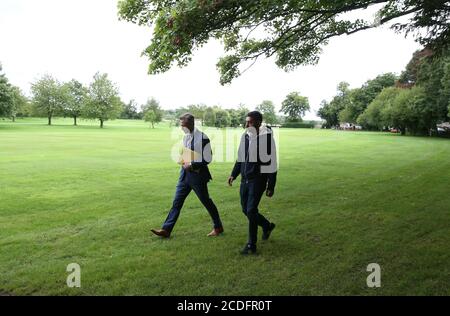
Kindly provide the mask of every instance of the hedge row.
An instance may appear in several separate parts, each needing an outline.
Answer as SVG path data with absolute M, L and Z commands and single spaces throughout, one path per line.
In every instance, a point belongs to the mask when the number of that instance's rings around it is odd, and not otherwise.
M 283 128 L 314 128 L 314 124 L 313 123 L 301 122 L 287 122 L 282 125 Z

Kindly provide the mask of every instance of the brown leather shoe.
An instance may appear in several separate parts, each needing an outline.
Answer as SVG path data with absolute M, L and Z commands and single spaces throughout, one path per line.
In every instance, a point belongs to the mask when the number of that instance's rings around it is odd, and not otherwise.
M 211 231 L 207 236 L 210 237 L 214 237 L 218 236 L 224 232 L 224 230 L 221 226 L 220 228 L 216 228 Z
M 155 229 L 151 229 L 151 232 L 156 235 L 164 238 L 169 238 L 170 236 L 170 232 L 166 230 L 162 229 L 157 230 Z

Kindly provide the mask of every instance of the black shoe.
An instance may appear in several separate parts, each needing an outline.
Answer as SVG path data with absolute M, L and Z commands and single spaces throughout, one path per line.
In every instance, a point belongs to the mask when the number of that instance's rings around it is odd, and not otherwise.
M 243 255 L 256 254 L 256 246 L 252 246 L 248 244 L 247 244 L 240 253 Z
M 263 231 L 262 240 L 268 240 L 271 234 L 271 233 L 275 227 L 276 225 L 273 223 L 271 223 L 268 229 Z

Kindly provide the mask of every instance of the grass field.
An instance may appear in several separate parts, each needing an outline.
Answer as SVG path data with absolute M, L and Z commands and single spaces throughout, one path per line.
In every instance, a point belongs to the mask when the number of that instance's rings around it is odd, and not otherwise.
M 45 126 L 46 119 L 27 119 L 16 122 L 0 121 L 0 293 L 22 295 L 327 295 L 450 295 L 450 140 L 400 136 L 381 133 L 280 129 L 280 169 L 274 199 L 264 198 L 259 209 L 278 225 L 269 241 L 259 243 L 259 256 L 243 257 L 237 253 L 246 241 L 247 221 L 240 210 L 237 184 L 231 188 L 225 184 L 233 163 L 212 163 L 210 167 L 214 179 L 210 184 L 210 193 L 219 208 L 226 232 L 222 237 L 214 239 L 205 237 L 211 228 L 210 218 L 193 193 L 187 200 L 171 239 L 163 240 L 150 236 L 149 228 L 159 228 L 171 205 L 179 169 L 169 158 L 173 142 L 168 125 L 161 125 L 152 130 L 144 122 L 122 121 L 106 122 L 106 129 L 99 129 L 97 122 L 80 122 L 81 126 L 73 127 L 69 119 L 54 119 L 54 126 Z M 368 263 L 378 263 L 381 267 L 381 288 L 369 289 L 366 285 Z M 73 261 L 81 266 L 81 288 L 68 288 L 66 266 Z

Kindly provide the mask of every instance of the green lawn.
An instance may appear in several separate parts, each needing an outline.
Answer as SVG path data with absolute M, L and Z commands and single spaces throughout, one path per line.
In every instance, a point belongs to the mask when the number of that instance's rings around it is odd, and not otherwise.
M 214 180 L 210 184 L 210 192 L 220 211 L 226 232 L 222 237 L 214 239 L 205 237 L 211 228 L 210 218 L 193 194 L 188 198 L 171 238 L 163 241 L 150 235 L 149 229 L 160 227 L 170 207 L 179 170 L 169 157 L 174 142 L 168 125 L 161 125 L 152 130 L 144 122 L 122 121 L 106 122 L 106 128 L 100 129 L 97 122 L 81 121 L 78 127 L 71 126 L 70 119 L 54 119 L 54 126 L 45 126 L 46 119 L 27 119 L 16 122 L 0 121 L 0 293 L 36 295 L 269 295 L 374 295 L 421 294 L 450 295 L 450 140 L 408 137 L 380 133 L 285 129 L 280 132 L 280 169 L 274 199 L 263 198 L 260 210 L 278 225 L 269 241 L 259 243 L 259 256 L 242 257 L 237 253 L 246 241 L 247 221 L 240 209 L 237 183 L 231 189 L 225 184 L 233 163 L 216 162 L 210 165 Z M 81 264 L 81 289 L 71 289 L 66 286 L 66 266 L 73 262 Z M 370 289 L 366 287 L 367 265 L 373 262 L 381 265 L 381 288 Z

